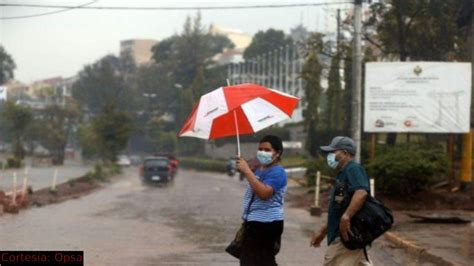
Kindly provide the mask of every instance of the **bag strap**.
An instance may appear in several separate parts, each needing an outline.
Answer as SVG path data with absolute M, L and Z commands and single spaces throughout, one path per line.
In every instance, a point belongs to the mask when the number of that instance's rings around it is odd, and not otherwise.
M 243 220 L 245 221 L 247 220 L 250 210 L 251 205 L 253 202 L 255 198 L 255 194 L 253 192 L 251 186 L 250 188 L 252 192 L 252 195 L 245 213 L 246 214 L 246 218 Z M 263 178 L 262 180 L 258 180 L 261 182 L 263 182 Z
M 370 261 L 368 257 L 367 251 L 367 247 L 366 245 L 363 249 L 364 255 L 368 263 L 369 262 L 370 264 Z
M 247 220 L 250 210 L 251 205 L 253 202 L 255 198 L 255 195 L 252 191 L 252 195 L 247 208 L 245 213 L 246 215 L 246 216 L 244 220 L 245 221 Z

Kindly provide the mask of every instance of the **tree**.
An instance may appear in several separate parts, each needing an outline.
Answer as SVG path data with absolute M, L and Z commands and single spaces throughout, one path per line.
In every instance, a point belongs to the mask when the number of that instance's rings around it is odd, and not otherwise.
M 152 48 L 153 54 L 153 58 L 157 64 L 162 65 L 167 71 L 163 72 L 171 77 L 173 84 L 180 84 L 182 88 L 189 88 L 198 73 L 199 68 L 206 69 L 213 64 L 212 57 L 226 49 L 235 47 L 227 37 L 219 35 L 212 34 L 205 30 L 201 24 L 201 17 L 199 13 L 193 20 L 188 16 L 183 27 L 183 31 L 180 35 L 176 35 L 164 40 Z
M 156 103 L 151 106 L 154 113 L 143 123 L 150 125 L 153 119 L 166 113 L 170 114 L 175 117 L 174 129 L 164 129 L 158 134 L 152 134 L 167 143 L 173 143 L 168 137 L 164 137 L 176 132 L 181 126 L 202 94 L 225 83 L 226 69 L 215 66 L 212 59 L 215 55 L 224 51 L 224 49 L 233 48 L 232 42 L 225 36 L 211 34 L 201 24 L 201 17 L 199 12 L 195 18 L 187 17 L 182 33 L 173 36 L 162 41 L 152 48 L 154 64 L 138 71 L 139 75 L 137 79 L 137 86 L 139 91 L 151 92 L 157 95 Z M 183 140 L 179 139 L 180 152 L 188 154 L 202 151 L 202 143 L 198 143 L 198 140 Z M 161 142 L 151 141 L 158 147 L 163 147 Z M 150 131 L 144 135 L 151 135 Z M 167 149 L 174 144 L 169 144 Z
M 320 120 L 319 113 L 319 104 L 322 90 L 321 83 L 321 76 L 323 67 L 319 61 L 318 55 L 322 50 L 324 45 L 323 44 L 322 35 L 318 33 L 312 33 L 307 42 L 308 52 L 302 72 L 302 78 L 307 82 L 304 88 L 305 92 L 305 100 L 306 107 L 303 112 L 305 127 L 307 134 L 306 147 L 308 151 L 312 156 L 316 155 L 318 148 L 314 140 L 318 124 Z
M 340 53 L 336 51 L 336 54 L 332 57 L 331 62 L 329 73 L 328 82 L 328 88 L 326 91 L 327 104 L 324 116 L 325 121 L 325 125 L 328 129 L 339 130 L 343 129 L 343 121 L 344 113 L 340 109 L 343 103 L 343 93 L 341 85 L 340 68 Z
M 139 98 L 134 96 L 134 92 L 131 87 L 127 85 L 125 78 L 126 68 L 118 58 L 112 55 L 107 55 L 94 64 L 86 66 L 79 74 L 78 80 L 73 84 L 72 93 L 73 97 L 80 103 L 81 107 L 86 108 L 90 113 L 97 114 L 107 106 L 113 105 L 122 110 L 131 110 L 134 105 L 134 99 Z
M 194 80 L 189 89 L 182 91 L 181 100 L 182 100 L 181 109 L 180 115 L 178 121 L 180 125 L 184 124 L 186 119 L 192 111 L 194 106 L 195 106 L 203 92 L 204 78 L 204 72 L 202 68 L 198 70 L 198 73 Z M 198 154 L 204 152 L 204 147 L 202 141 L 196 139 L 188 138 L 181 138 L 178 143 L 179 143 L 180 152 L 187 154 Z
M 437 61 L 446 61 L 449 57 L 462 58 L 462 49 L 465 45 L 464 39 L 460 37 L 461 31 L 457 28 L 456 21 L 456 17 L 457 13 L 462 6 L 464 0 L 455 0 L 451 1 L 435 0 L 428 1 L 424 0 L 407 1 L 399 0 L 393 0 L 388 3 L 376 3 L 371 6 L 372 15 L 366 26 L 373 26 L 376 30 L 376 39 L 380 42 L 376 45 L 387 55 L 397 56 L 402 61 L 430 60 Z M 373 40 L 366 34 L 366 38 Z
M 245 50 L 243 55 L 246 60 L 257 57 L 257 56 L 280 48 L 281 47 L 292 44 L 293 40 L 289 37 L 286 37 L 283 31 L 279 30 L 271 29 L 266 30 L 268 31 L 259 31 L 254 35 L 250 44 Z
M 13 72 L 16 67 L 16 66 L 13 60 L 3 47 L 4 46 L 0 45 L 0 86 L 9 80 L 14 78 L 14 72 Z
M 119 153 L 126 147 L 129 138 L 133 130 L 132 117 L 127 112 L 119 111 L 113 105 L 109 105 L 104 108 L 103 112 L 93 118 L 90 124 L 82 126 L 80 136 L 81 134 L 81 143 L 89 156 L 96 154 L 105 162 L 115 162 Z
M 77 122 L 79 115 L 79 108 L 71 103 L 65 107 L 54 105 L 47 106 L 45 110 L 42 110 L 36 122 L 36 128 L 38 132 L 38 140 L 50 153 L 52 157 L 52 161 L 54 165 L 63 165 L 65 153 L 64 152 L 70 135 Z
M 27 129 L 31 124 L 33 117 L 32 113 L 29 108 L 18 105 L 11 101 L 7 101 L 3 107 L 2 116 L 2 124 L 5 128 L 8 137 L 12 140 L 14 149 L 14 155 L 16 159 L 21 161 L 25 155 L 25 151 L 23 147 L 23 142 L 27 133 Z
M 380 49 L 384 53 L 386 57 L 397 58 L 401 61 L 438 61 L 467 60 L 463 56 L 466 44 L 465 40 L 462 36 L 462 31 L 456 27 L 457 12 L 462 8 L 463 0 L 455 0 L 451 1 L 435 0 L 428 1 L 424 0 L 405 1 L 401 0 L 393 0 L 388 3 L 376 3 L 371 6 L 372 14 L 367 24 L 368 27 L 375 27 L 376 31 L 375 39 L 365 33 L 365 38 Z M 397 137 L 396 133 L 389 133 L 387 136 L 387 144 L 394 145 Z
M 138 111 L 148 113 L 153 113 L 153 115 L 163 115 L 167 113 L 172 113 L 171 110 L 178 109 L 173 105 L 176 105 L 176 99 L 178 96 L 178 92 L 172 81 L 170 76 L 166 74 L 167 69 L 161 64 L 153 64 L 149 65 L 143 66 L 137 70 L 135 83 L 137 94 Z
M 342 51 L 343 55 L 344 73 L 344 83 L 343 100 L 343 104 L 342 106 L 344 114 L 351 114 L 352 100 L 352 48 L 350 44 L 343 46 Z M 343 131 L 346 135 L 350 135 L 351 129 L 351 116 L 345 115 L 343 119 Z
M 165 121 L 159 117 L 152 117 L 147 124 L 147 128 L 148 136 L 158 152 L 169 153 L 175 153 L 177 146 L 177 139 L 176 132 L 172 131 L 173 127 L 172 123 Z

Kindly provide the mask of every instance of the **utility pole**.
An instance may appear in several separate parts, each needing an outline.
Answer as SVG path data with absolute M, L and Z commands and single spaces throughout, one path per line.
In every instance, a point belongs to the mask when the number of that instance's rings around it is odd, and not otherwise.
M 291 53 L 293 59 L 291 61 L 291 89 L 290 94 L 297 96 L 295 92 L 296 90 L 296 58 L 297 60 L 296 53 L 296 43 L 293 43 L 292 50 L 291 48 L 292 53 L 292 55 Z
M 352 137 L 355 143 L 357 148 L 355 158 L 355 160 L 360 162 L 361 138 L 361 99 L 362 57 L 361 45 L 362 7 L 362 0 L 354 0 L 354 34 L 353 38 L 352 75 L 352 86 L 353 90 L 352 99 Z
M 268 59 L 267 54 L 263 54 L 262 57 L 262 84 L 263 86 L 267 86 L 267 57 Z
M 252 83 L 256 83 L 256 71 L 257 63 L 256 58 L 254 58 L 251 60 L 252 66 L 252 76 L 251 81 Z
M 231 63 L 227 65 L 227 79 L 232 80 L 232 63 Z
M 340 16 L 340 11 L 342 10 L 338 9 L 337 10 L 337 28 L 336 43 L 336 47 L 337 53 L 339 53 L 340 43 L 340 24 L 341 26 L 340 19 L 341 21 Z
M 277 59 L 278 61 L 279 52 L 278 47 L 274 52 L 273 69 L 273 83 L 271 88 L 273 89 L 277 89 L 277 85 L 278 73 L 277 74 L 278 68 L 278 64 Z
M 290 77 L 289 76 L 290 72 L 289 71 L 290 67 L 289 69 L 290 64 L 289 57 L 289 51 L 290 46 L 288 45 L 286 45 L 285 60 L 285 79 L 284 92 L 288 92 L 289 88 Z
M 280 49 L 279 66 L 279 75 L 278 86 L 280 91 L 284 91 L 283 80 L 283 67 L 284 63 L 283 59 L 284 55 L 283 52 L 284 54 L 283 46 L 278 49 Z

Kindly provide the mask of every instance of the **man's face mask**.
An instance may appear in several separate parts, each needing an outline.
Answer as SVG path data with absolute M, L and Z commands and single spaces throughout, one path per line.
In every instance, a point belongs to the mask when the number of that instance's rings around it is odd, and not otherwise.
M 260 151 L 258 151 L 257 154 L 257 159 L 261 165 L 266 165 L 270 164 L 273 161 L 272 154 L 273 156 L 272 152 Z
M 337 165 L 338 165 L 338 161 L 336 159 L 336 154 L 334 152 L 327 154 L 327 163 L 330 168 L 335 169 L 336 169 Z

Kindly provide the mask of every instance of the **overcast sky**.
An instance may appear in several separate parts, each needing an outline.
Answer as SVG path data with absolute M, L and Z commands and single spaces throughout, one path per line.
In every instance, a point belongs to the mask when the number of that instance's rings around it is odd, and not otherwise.
M 180 32 L 187 15 L 194 16 L 197 11 L 153 11 L 77 10 L 33 18 L 0 20 L 0 42 L 16 62 L 15 78 L 21 82 L 29 83 L 35 80 L 59 76 L 68 77 L 74 75 L 86 65 L 109 53 L 118 54 L 120 40 L 136 38 L 161 40 Z M 252 35 L 258 31 L 270 28 L 280 29 L 286 32 L 301 23 L 310 30 L 323 30 L 327 28 L 326 21 L 327 16 L 334 16 L 337 6 L 330 6 L 279 8 L 227 10 L 201 10 L 203 25 L 213 24 L 228 28 L 237 29 Z M 94 6 L 205 6 L 216 6 L 270 4 L 285 4 L 331 2 L 340 2 L 344 0 L 274 0 L 270 1 L 262 0 L 247 1 L 233 0 L 190 1 L 148 0 L 101 0 L 91 5 Z M 49 12 L 57 9 L 10 7 L 0 7 L 0 17 L 22 16 Z M 54 4 L 61 5 L 82 5 L 93 0 L 0 0 L 0 3 Z

